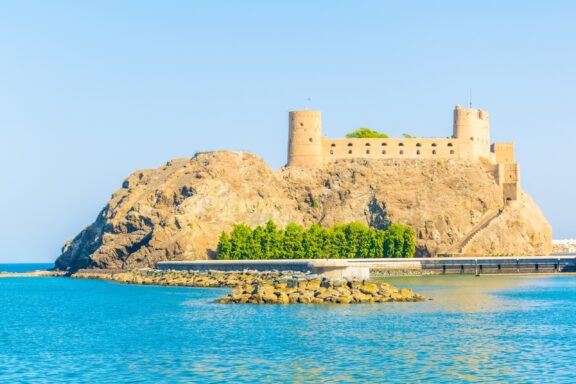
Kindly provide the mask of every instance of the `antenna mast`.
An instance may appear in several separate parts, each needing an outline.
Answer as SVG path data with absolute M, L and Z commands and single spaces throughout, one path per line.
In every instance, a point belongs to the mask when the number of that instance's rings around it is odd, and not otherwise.
M 472 108 L 472 88 L 470 88 L 469 91 L 469 107 Z

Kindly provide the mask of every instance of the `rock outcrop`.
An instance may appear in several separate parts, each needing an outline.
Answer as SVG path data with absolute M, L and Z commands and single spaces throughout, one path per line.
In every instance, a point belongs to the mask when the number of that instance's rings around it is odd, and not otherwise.
M 249 153 L 222 151 L 198 154 L 194 157 L 170 161 L 160 168 L 134 172 L 115 193 L 94 222 L 63 247 L 62 254 L 56 261 L 56 268 L 73 271 L 82 268 L 102 268 L 119 269 L 144 266 L 154 266 L 156 262 L 167 260 L 206 259 L 214 256 L 219 234 L 240 222 L 255 226 L 272 219 L 281 226 L 293 221 L 307 226 L 316 223 L 327 226 L 337 223 L 359 221 L 376 228 L 385 228 L 391 221 L 410 225 L 416 230 L 417 256 L 434 256 L 449 249 L 460 241 L 492 212 L 504 209 L 502 213 L 467 243 L 465 251 L 475 254 L 548 254 L 551 249 L 551 228 L 539 209 L 527 195 L 523 194 L 519 200 L 503 205 L 502 191 L 491 172 L 480 163 L 457 160 L 338 160 L 319 169 L 307 170 L 288 168 L 272 171 L 264 161 Z
M 422 296 L 414 293 L 411 289 L 406 288 L 398 289 L 386 283 L 380 282 L 352 281 L 334 281 L 315 279 L 296 279 L 287 278 L 270 281 L 262 281 L 254 283 L 245 283 L 238 286 L 228 295 L 216 300 L 220 303 L 239 304 L 361 304 L 393 302 L 413 302 L 425 300 Z

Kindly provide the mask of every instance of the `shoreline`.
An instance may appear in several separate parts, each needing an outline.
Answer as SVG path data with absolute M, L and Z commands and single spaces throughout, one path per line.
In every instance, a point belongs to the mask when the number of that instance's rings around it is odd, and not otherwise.
M 430 271 L 400 270 L 379 270 L 371 271 L 371 277 L 365 280 L 369 281 L 388 278 L 409 277 L 460 276 L 468 275 L 477 277 L 488 276 L 505 276 L 509 277 L 518 276 L 544 276 L 548 277 L 553 276 L 576 276 L 576 272 L 528 272 L 506 273 L 480 273 L 476 274 L 470 273 L 442 273 Z M 0 272 L 0 278 L 22 278 L 45 277 L 60 277 L 80 279 L 90 279 L 116 281 L 121 282 L 116 278 L 112 278 L 111 275 L 116 275 L 129 273 L 135 270 L 85 270 L 87 269 L 72 273 L 64 271 L 48 270 L 37 270 L 25 272 Z M 227 273 L 235 273 L 242 274 L 242 271 L 226 272 Z M 204 272 L 207 273 L 225 273 L 217 271 Z M 172 285 L 170 284 L 154 284 L 159 286 Z M 231 287 L 229 286 L 218 286 L 221 287 Z M 271 275 L 275 272 L 269 272 Z M 285 273 L 277 273 L 280 275 Z

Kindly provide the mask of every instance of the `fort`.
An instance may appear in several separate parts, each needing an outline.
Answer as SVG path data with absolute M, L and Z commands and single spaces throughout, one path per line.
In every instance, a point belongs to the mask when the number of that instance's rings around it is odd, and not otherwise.
M 287 166 L 299 168 L 317 168 L 338 159 L 353 159 L 357 158 L 372 159 L 457 159 L 483 162 L 493 174 L 502 190 L 504 201 L 517 200 L 520 192 L 520 175 L 519 166 L 515 161 L 513 143 L 490 143 L 490 120 L 488 112 L 480 109 L 463 108 L 456 104 L 454 111 L 453 136 L 446 138 L 343 138 L 331 139 L 323 136 L 322 129 L 321 112 L 316 110 L 289 111 L 289 134 Z

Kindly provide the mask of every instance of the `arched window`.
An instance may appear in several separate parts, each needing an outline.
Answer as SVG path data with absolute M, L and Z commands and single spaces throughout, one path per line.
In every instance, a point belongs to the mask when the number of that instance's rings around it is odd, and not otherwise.
M 337 144 L 333 143 L 332 142 L 331 147 L 335 147 L 336 145 Z
M 417 143 L 416 146 L 417 147 L 421 147 L 421 143 Z
M 436 154 L 436 150 L 433 150 L 432 153 L 434 156 Z
M 401 149 L 399 152 L 400 155 L 403 155 L 404 153 L 403 149 L 402 151 Z
M 382 150 L 382 154 L 385 155 L 386 154 L 386 150 Z
M 387 143 L 383 142 L 382 141 L 381 146 L 387 146 Z
M 370 150 L 366 150 L 366 154 L 370 154 Z
M 438 145 L 436 143 L 432 143 L 431 145 L 432 147 L 436 147 Z
M 371 144 L 370 143 L 366 143 L 365 146 L 370 146 Z
M 350 150 L 349 149 L 348 154 L 352 154 L 352 150 Z
M 420 150 L 417 150 L 416 153 L 418 155 L 420 155 L 421 151 L 420 153 Z
M 348 143 L 347 145 L 348 147 L 352 147 L 354 145 L 352 143 Z
M 401 146 L 404 146 L 404 143 L 400 143 L 397 145 Z
M 449 147 L 453 147 L 453 143 L 448 143 L 447 146 Z

